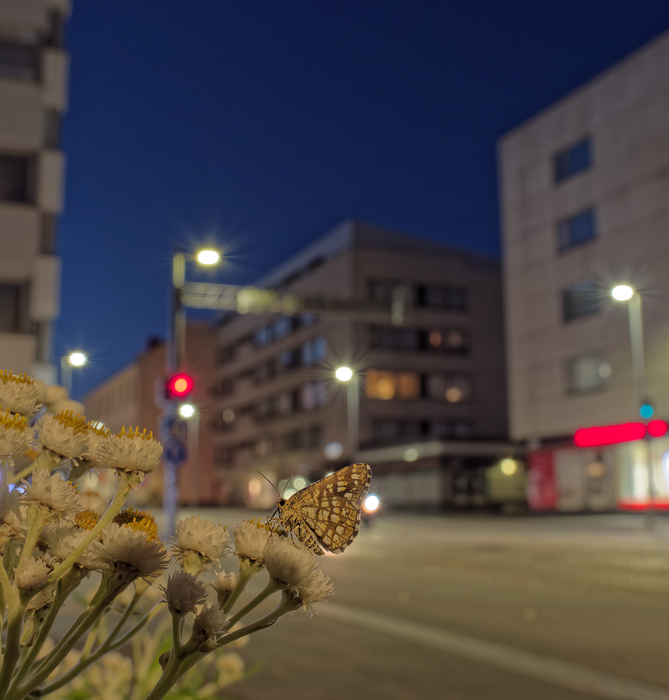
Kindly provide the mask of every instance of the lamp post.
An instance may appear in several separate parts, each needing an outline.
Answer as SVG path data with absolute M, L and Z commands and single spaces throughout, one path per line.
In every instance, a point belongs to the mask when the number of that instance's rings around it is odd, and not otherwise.
M 619 302 L 627 304 L 631 347 L 633 376 L 635 395 L 640 417 L 646 421 L 653 416 L 653 408 L 647 396 L 644 349 L 641 296 L 634 287 L 626 283 L 621 283 L 614 286 L 610 292 L 613 299 Z M 650 530 L 654 527 L 653 506 L 655 499 L 655 492 L 652 465 L 652 453 L 650 441 L 646 437 L 646 456 L 648 476 L 648 517 L 645 523 Z
M 201 248 L 194 255 L 178 249 L 174 254 L 172 259 L 171 330 L 171 342 L 166 360 L 168 375 L 182 372 L 185 353 L 186 333 L 186 318 L 182 295 L 186 280 L 186 262 L 193 261 L 200 265 L 210 267 L 218 264 L 221 260 L 221 252 L 212 248 Z M 163 508 L 165 515 L 165 528 L 167 537 L 174 534 L 178 496 L 177 471 L 177 462 L 166 455 L 164 461 L 163 484 Z M 164 409 L 164 421 L 166 425 L 172 421 L 193 416 L 196 412 L 190 404 L 183 404 L 179 408 L 174 401 L 166 401 Z M 193 409 L 192 414 L 184 407 L 188 405 Z M 192 429 L 188 432 L 190 437 L 196 430 Z M 192 443 L 191 436 L 188 441 Z
M 86 365 L 88 358 L 86 354 L 78 350 L 77 351 L 73 351 L 61 357 L 60 368 L 60 384 L 68 391 L 68 397 L 71 393 L 72 387 L 72 368 Z
M 347 366 L 340 366 L 335 371 L 335 378 L 339 381 L 347 385 L 347 408 L 348 430 L 348 439 L 349 459 L 354 462 L 358 451 L 359 433 L 359 376 L 353 369 Z

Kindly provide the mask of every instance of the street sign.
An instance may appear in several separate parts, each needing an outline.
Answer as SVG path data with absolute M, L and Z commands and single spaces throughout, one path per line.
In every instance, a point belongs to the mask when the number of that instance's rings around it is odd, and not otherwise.
M 174 437 L 169 439 L 165 445 L 164 454 L 166 459 L 176 465 L 184 462 L 187 458 L 187 449 L 185 443 Z

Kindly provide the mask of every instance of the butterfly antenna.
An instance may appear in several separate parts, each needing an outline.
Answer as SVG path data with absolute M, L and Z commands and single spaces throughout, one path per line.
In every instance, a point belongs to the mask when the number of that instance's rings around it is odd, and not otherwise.
M 256 469 L 257 473 L 269 483 L 279 496 L 279 498 L 283 498 L 283 496 L 276 487 L 263 473 Z
M 291 482 L 296 473 L 297 472 L 293 471 L 286 482 L 285 487 L 284 485 L 283 493 L 281 493 L 281 498 L 283 498 L 286 489 Z

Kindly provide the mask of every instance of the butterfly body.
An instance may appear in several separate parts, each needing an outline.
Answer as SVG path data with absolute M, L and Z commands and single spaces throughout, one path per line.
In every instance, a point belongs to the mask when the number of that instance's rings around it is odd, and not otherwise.
M 299 491 L 288 499 L 280 499 L 277 503 L 278 515 L 277 520 L 314 554 L 321 555 L 325 552 L 341 553 L 348 547 L 358 533 L 361 519 L 361 508 L 371 483 L 371 468 L 366 464 L 359 463 L 345 467 Z

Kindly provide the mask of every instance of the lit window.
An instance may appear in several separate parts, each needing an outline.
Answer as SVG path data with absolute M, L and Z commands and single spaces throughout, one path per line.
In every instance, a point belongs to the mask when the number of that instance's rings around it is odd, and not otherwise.
M 454 328 L 446 329 L 441 328 L 421 332 L 421 348 L 429 350 L 434 350 L 451 354 L 465 355 L 469 353 L 470 347 L 468 334 L 463 330 Z
M 289 317 L 281 316 L 274 322 L 273 326 L 273 330 L 274 338 L 277 339 L 284 337 L 290 333 L 292 329 L 292 319 Z
M 381 371 L 370 369 L 366 375 L 365 387 L 367 397 L 374 399 L 386 400 L 399 399 L 416 399 L 420 397 L 421 391 L 420 374 L 413 372 L 399 372 Z
M 561 251 L 584 244 L 596 238 L 596 223 L 594 210 L 590 208 L 559 222 L 558 225 L 558 248 Z
M 585 138 L 575 144 L 558 152 L 554 157 L 554 178 L 556 183 L 559 183 L 573 175 L 589 168 L 592 162 L 592 155 L 591 142 L 589 138 Z
M 609 365 L 601 354 L 588 354 L 569 360 L 566 365 L 566 373 L 567 391 L 570 393 L 577 393 L 593 391 L 605 388 L 611 373 L 611 369 Z
M 427 393 L 430 398 L 441 401 L 446 401 L 450 403 L 459 403 L 471 400 L 473 392 L 473 388 L 471 378 L 465 374 L 454 373 L 450 374 L 436 373 L 428 374 L 427 381 Z
M 598 312 L 603 302 L 604 296 L 600 287 L 594 280 L 585 280 L 568 287 L 562 291 L 563 321 L 569 321 L 584 316 L 592 315 Z

